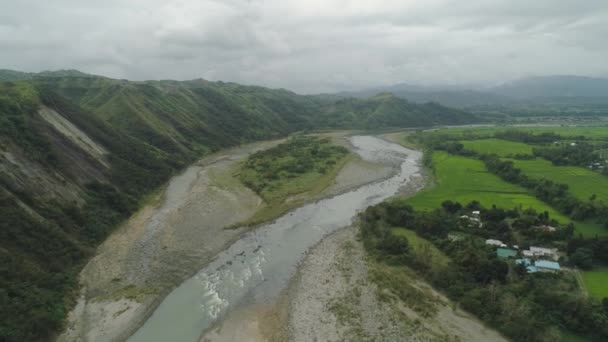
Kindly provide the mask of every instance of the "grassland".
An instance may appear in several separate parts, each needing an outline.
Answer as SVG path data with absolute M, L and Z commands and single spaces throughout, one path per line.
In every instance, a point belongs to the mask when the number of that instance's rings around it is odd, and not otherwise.
M 422 254 L 426 253 L 425 259 L 432 260 L 431 267 L 439 269 L 448 265 L 449 261 L 449 257 L 448 257 L 431 243 L 425 239 L 419 236 L 412 230 L 404 228 L 393 228 L 392 232 L 394 235 L 406 237 L 415 255 L 416 254 Z
M 582 272 L 584 283 L 589 295 L 598 299 L 608 298 L 608 267 L 602 267 L 600 268 L 596 268 L 592 270 Z
M 502 156 L 521 154 L 532 155 L 532 146 L 524 143 L 508 141 L 504 140 L 491 138 L 492 139 L 465 140 L 461 141 L 465 148 L 465 149 L 475 151 L 484 154 L 495 154 Z
M 440 206 L 442 202 L 448 199 L 465 204 L 475 199 L 488 208 L 494 205 L 505 208 L 519 207 L 524 208 L 533 208 L 540 212 L 547 211 L 551 217 L 563 224 L 569 223 L 573 221 L 530 194 L 525 188 L 505 181 L 487 171 L 483 163 L 475 159 L 450 155 L 445 152 L 433 152 L 433 161 L 435 169 L 436 186 L 421 192 L 408 200 L 415 208 L 431 210 Z M 585 236 L 606 235 L 608 231 L 599 225 L 581 222 L 574 222 L 577 227 L 577 231 Z

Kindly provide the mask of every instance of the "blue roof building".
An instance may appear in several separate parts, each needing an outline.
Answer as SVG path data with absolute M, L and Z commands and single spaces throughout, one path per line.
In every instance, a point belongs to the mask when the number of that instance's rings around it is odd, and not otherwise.
M 534 265 L 538 270 L 539 271 L 544 272 L 557 272 L 561 270 L 560 264 L 558 262 L 543 260 L 537 260 Z
M 530 260 L 531 259 L 525 258 L 521 259 L 516 259 L 515 262 L 517 265 L 521 265 L 525 266 L 527 273 L 534 273 L 538 271 L 537 267 L 534 266 Z

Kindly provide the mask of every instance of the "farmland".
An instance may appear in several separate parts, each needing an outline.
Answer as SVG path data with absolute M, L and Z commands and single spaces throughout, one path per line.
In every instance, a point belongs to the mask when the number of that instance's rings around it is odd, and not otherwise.
M 534 178 L 545 178 L 554 182 L 562 184 L 567 184 L 571 193 L 581 200 L 588 200 L 594 193 L 598 199 L 608 203 L 608 177 L 581 167 L 569 166 L 555 166 L 550 162 L 540 158 L 533 160 L 513 160 L 515 166 L 523 171 L 528 176 Z
M 471 201 L 476 200 L 486 207 L 490 207 L 494 204 L 501 207 L 508 208 L 521 207 L 526 208 L 531 207 L 539 211 L 548 211 L 552 217 L 561 222 L 568 223 L 569 219 L 534 197 L 528 194 L 527 190 L 519 186 L 507 182 L 488 172 L 482 162 L 474 159 L 458 156 L 453 156 L 443 152 L 434 152 L 433 159 L 437 184 L 433 187 L 414 196 L 409 201 L 416 209 L 434 209 L 440 206 L 447 198 L 465 204 Z
M 551 217 L 563 224 L 573 221 L 561 214 L 545 203 L 532 196 L 525 188 L 505 181 L 487 171 L 483 163 L 479 160 L 458 156 L 454 156 L 444 152 L 433 152 L 433 158 L 436 185 L 420 193 L 408 200 L 411 205 L 418 209 L 424 209 L 431 210 L 438 207 L 444 200 L 449 199 L 465 204 L 475 199 L 488 208 L 494 205 L 505 208 L 521 207 L 526 208 L 533 208 L 540 212 L 547 211 Z M 577 227 L 577 231 L 586 236 L 604 235 L 608 234 L 608 230 L 596 224 L 579 222 L 574 222 Z
M 465 149 L 475 151 L 482 154 L 491 154 L 493 153 L 503 157 L 510 155 L 522 154 L 531 155 L 533 146 L 524 143 L 508 141 L 499 139 L 495 139 L 490 139 L 466 140 L 461 141 Z

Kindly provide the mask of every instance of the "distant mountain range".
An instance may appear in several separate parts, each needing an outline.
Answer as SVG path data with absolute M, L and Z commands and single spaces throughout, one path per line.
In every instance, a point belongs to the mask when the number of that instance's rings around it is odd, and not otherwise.
M 437 102 L 444 105 L 465 108 L 482 106 L 515 105 L 564 104 L 578 105 L 593 104 L 608 104 L 608 79 L 577 76 L 544 76 L 542 77 L 530 77 L 506 83 L 499 86 L 483 89 L 467 89 L 463 87 L 437 86 L 426 87 L 404 84 L 398 84 L 390 86 L 370 88 L 359 91 L 338 93 L 333 96 L 342 97 L 353 97 L 366 98 L 380 93 L 389 92 L 399 97 L 405 98 L 416 103 Z

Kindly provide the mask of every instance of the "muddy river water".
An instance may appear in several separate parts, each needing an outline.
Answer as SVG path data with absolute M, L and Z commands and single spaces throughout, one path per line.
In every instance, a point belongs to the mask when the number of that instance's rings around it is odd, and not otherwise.
M 365 160 L 395 166 L 398 172 L 390 178 L 363 186 L 342 194 L 300 207 L 274 221 L 246 234 L 195 275 L 173 290 L 163 301 L 142 327 L 128 341 L 132 342 L 177 341 L 198 341 L 202 333 L 224 317 L 229 312 L 237 307 L 248 304 L 263 303 L 274 300 L 287 285 L 307 250 L 320 241 L 324 236 L 350 224 L 357 213 L 394 195 L 415 176 L 419 176 L 421 153 L 372 136 L 355 136 L 350 138 L 356 152 Z

